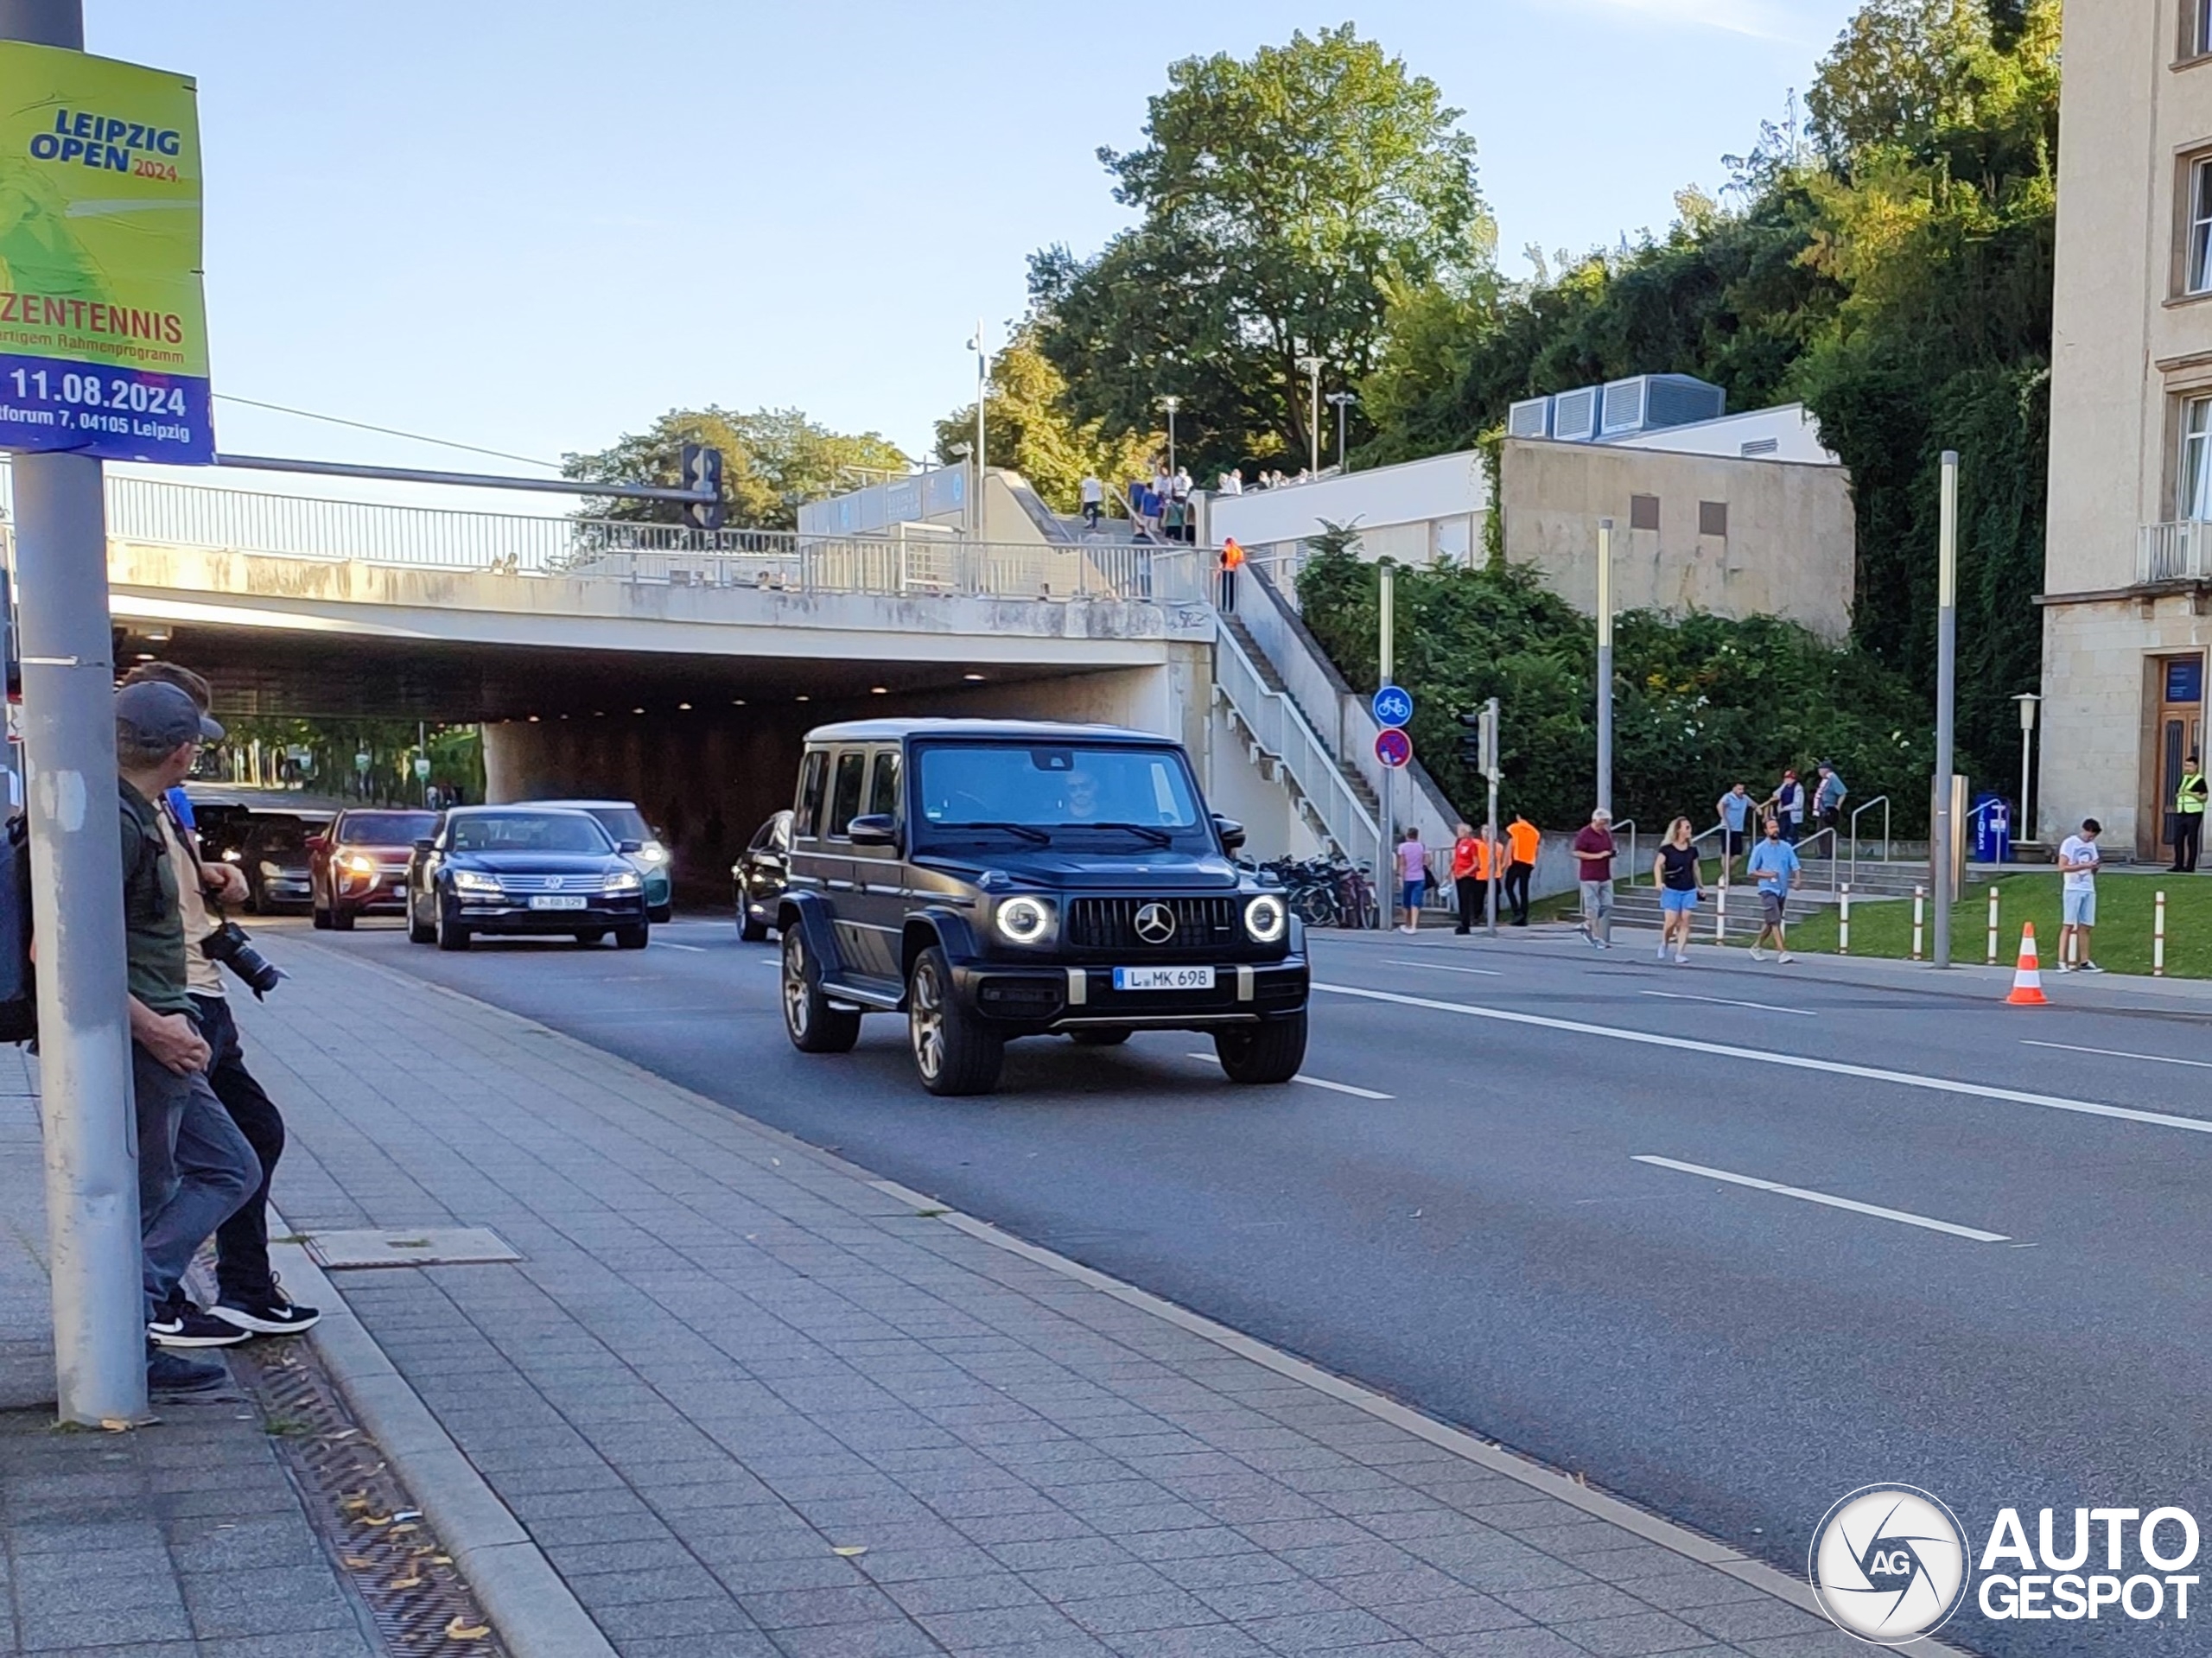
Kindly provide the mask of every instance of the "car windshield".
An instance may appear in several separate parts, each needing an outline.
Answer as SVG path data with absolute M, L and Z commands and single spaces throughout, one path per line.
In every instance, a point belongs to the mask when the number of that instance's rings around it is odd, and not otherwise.
M 452 849 L 462 852 L 504 851 L 584 854 L 604 854 L 613 851 L 612 843 L 593 819 L 580 813 L 502 813 L 456 816 L 452 823 Z
M 366 811 L 349 813 L 344 821 L 341 840 L 347 844 L 403 847 L 435 833 L 437 815 L 430 812 Z
M 250 834 L 254 848 L 264 854 L 299 852 L 302 850 L 306 834 L 304 828 L 297 823 L 257 824 Z
M 1171 748 L 1086 744 L 971 743 L 925 746 L 918 756 L 919 797 L 925 822 L 940 831 L 1005 831 L 1007 826 L 1052 833 L 1122 829 L 1155 830 L 1168 837 L 1198 829 L 1203 821 L 1198 795 L 1180 753 Z
M 606 829 L 615 841 L 633 840 L 643 843 L 657 839 L 639 810 L 632 805 L 587 808 L 588 814 Z

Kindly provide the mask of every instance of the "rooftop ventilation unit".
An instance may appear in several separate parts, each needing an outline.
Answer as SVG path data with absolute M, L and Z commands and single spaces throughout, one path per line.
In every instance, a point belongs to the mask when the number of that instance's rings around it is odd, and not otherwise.
M 1726 396 L 1721 388 L 1686 375 L 1666 374 L 1641 376 L 1611 383 L 1604 386 L 1600 435 L 1608 439 L 1719 418 L 1726 412 Z
M 1558 394 L 1552 401 L 1553 425 L 1551 436 L 1561 441 L 1590 442 L 1598 437 L 1601 387 L 1585 387 Z
M 1547 396 L 1513 403 L 1509 410 L 1508 435 L 1514 438 L 1527 439 L 1541 439 L 1551 436 L 1552 399 Z

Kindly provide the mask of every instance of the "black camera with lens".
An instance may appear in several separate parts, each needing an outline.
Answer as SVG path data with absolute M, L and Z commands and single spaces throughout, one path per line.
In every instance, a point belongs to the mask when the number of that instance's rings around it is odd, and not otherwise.
M 286 976 L 252 944 L 250 935 L 234 921 L 226 919 L 200 940 L 200 949 L 206 956 L 234 974 L 261 1000 Z

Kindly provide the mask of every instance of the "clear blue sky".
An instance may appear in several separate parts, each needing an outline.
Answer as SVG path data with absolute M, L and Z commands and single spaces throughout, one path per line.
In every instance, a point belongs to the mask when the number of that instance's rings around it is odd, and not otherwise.
M 1023 308 L 1026 255 L 1047 242 L 1093 250 L 1122 224 L 1093 151 L 1134 146 L 1169 60 L 1220 49 L 1237 54 L 1339 17 L 1238 0 L 1127 0 L 1106 10 L 1006 0 L 385 0 L 344 6 L 286 0 L 86 0 L 89 48 L 197 76 L 207 161 L 207 285 L 216 390 L 542 457 L 601 446 L 675 405 L 795 405 L 842 429 L 875 429 L 918 454 L 935 417 L 969 397 L 973 369 L 962 347 L 979 313 L 998 331 Z M 1580 250 L 1669 221 L 1675 188 L 1721 183 L 1720 154 L 1747 149 L 1855 9 L 1850 0 L 1368 0 L 1352 17 L 1463 108 L 1510 270 L 1526 243 Z M 476 464 L 440 451 L 219 403 L 223 448 L 427 465 Z

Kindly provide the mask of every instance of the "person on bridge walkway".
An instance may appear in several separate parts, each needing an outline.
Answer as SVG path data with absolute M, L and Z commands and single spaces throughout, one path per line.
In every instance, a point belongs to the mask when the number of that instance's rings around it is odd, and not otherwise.
M 1779 818 L 1770 816 L 1764 820 L 1764 838 L 1751 852 L 1747 861 L 1747 873 L 1757 879 L 1762 912 L 1762 926 L 1751 943 L 1750 954 L 1754 962 L 1765 960 L 1761 946 L 1770 935 L 1774 941 L 1777 962 L 1785 964 L 1794 961 L 1786 946 L 1786 906 L 1789 892 L 1802 884 L 1802 867 L 1794 846 L 1785 838 Z
M 1219 556 L 1219 609 L 1224 615 L 1234 612 L 1237 572 L 1245 561 L 1245 551 L 1233 537 L 1226 537 L 1224 542 Z
M 2171 873 L 2196 873 L 2199 861 L 2203 826 L 2208 801 L 2208 784 L 2197 754 L 2190 754 L 2176 795 L 2175 862 Z
M 1601 806 L 1594 810 L 1590 822 L 1576 835 L 1571 848 L 1577 857 L 1582 919 L 1579 929 L 1594 948 L 1608 950 L 1611 947 L 1612 862 L 1616 848 L 1611 829 L 1611 813 Z
M 1663 962 L 1671 955 L 1675 964 L 1687 965 L 1688 947 L 1696 905 L 1702 894 L 1700 860 L 1692 837 L 1691 820 L 1681 816 L 1673 820 L 1656 857 L 1653 869 L 1655 886 L 1658 889 L 1662 914 L 1662 930 L 1656 956 Z
M 1093 474 L 1086 474 L 1081 481 L 1079 487 L 1081 506 L 1087 530 L 1095 531 L 1098 526 L 1103 511 L 1103 482 Z
M 1502 900 L 1512 908 L 1514 926 L 1525 927 L 1529 924 L 1529 886 L 1541 849 L 1541 833 L 1520 813 L 1516 811 L 1506 831 L 1510 856 L 1503 873 Z

